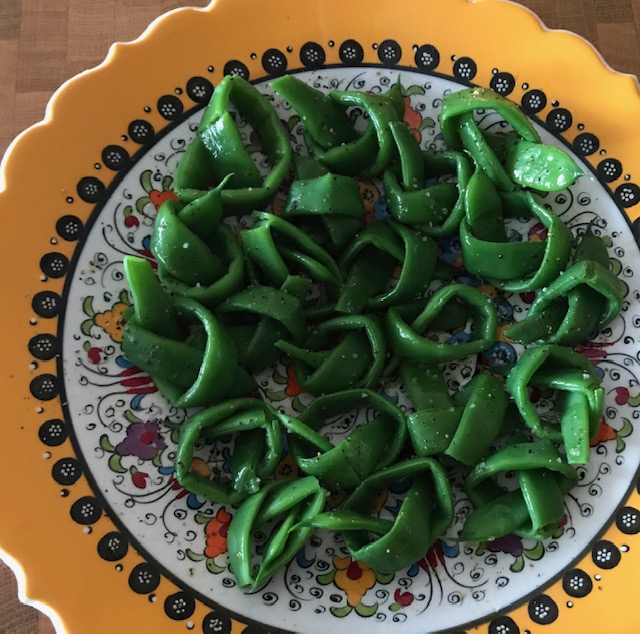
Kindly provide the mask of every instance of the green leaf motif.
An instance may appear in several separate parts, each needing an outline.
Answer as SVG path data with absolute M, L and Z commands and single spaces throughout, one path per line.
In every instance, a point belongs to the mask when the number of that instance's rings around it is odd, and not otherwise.
M 206 558 L 206 567 L 209 572 L 213 574 L 219 574 L 225 571 L 227 567 L 218 566 L 213 558 Z
M 164 191 L 169 191 L 172 189 L 173 181 L 173 177 L 169 175 L 166 175 L 162 180 L 162 186 Z
M 95 309 L 93 308 L 93 304 L 94 296 L 87 296 L 82 303 L 82 308 L 84 313 L 89 317 L 93 317 L 96 313 Z
M 629 419 L 623 417 L 623 425 L 621 429 L 617 432 L 616 439 L 616 453 L 621 453 L 625 450 L 626 446 L 624 439 L 631 435 L 633 431 L 633 426 Z
M 487 549 L 486 546 L 486 542 L 480 542 L 477 549 L 476 550 L 475 555 L 477 556 L 481 556 L 485 553 Z
M 146 196 L 139 198 L 136 202 L 136 209 L 140 214 L 144 214 L 144 209 L 147 205 L 151 203 L 151 199 L 147 196 Z
M 322 575 L 320 575 L 316 578 L 317 582 L 321 585 L 327 585 L 333 583 L 336 573 L 335 568 Z
M 426 118 L 423 118 L 420 124 L 419 129 L 421 131 L 431 128 L 435 127 L 435 121 L 433 118 L 429 117 L 424 117 Z
M 615 259 L 611 258 L 613 259 L 610 259 L 610 270 L 614 275 L 618 276 L 622 270 L 622 264 L 620 260 Z
M 124 413 L 124 417 L 128 422 L 133 423 L 139 422 L 142 420 L 136 416 L 132 411 L 127 409 Z
M 414 95 L 425 95 L 425 90 L 422 86 L 416 85 L 412 85 L 402 90 L 404 95 L 410 97 Z
M 197 513 L 194 518 L 196 523 L 202 525 L 208 523 L 210 519 L 212 519 L 213 515 L 206 515 L 201 513 Z
M 126 473 L 127 469 L 124 468 L 121 463 L 121 456 L 115 453 L 111 455 L 108 461 L 108 465 L 111 470 L 117 473 Z
M 510 570 L 515 573 L 521 572 L 523 570 L 524 566 L 524 557 L 521 555 L 519 555 L 510 566 Z
M 199 562 L 204 560 L 205 559 L 205 555 L 200 553 L 197 553 L 191 550 L 192 549 L 187 549 L 186 552 L 188 559 L 195 562 Z
M 162 467 L 162 455 L 164 450 L 160 449 L 161 450 L 158 450 L 154 457 L 152 461 L 152 464 L 157 467 Z
M 107 435 L 103 433 L 99 440 L 99 446 L 105 451 L 109 453 L 115 453 L 115 448 L 110 441 Z
M 94 325 L 94 323 L 92 319 L 88 319 L 84 321 L 83 321 L 80 328 L 82 333 L 86 336 L 91 336 L 91 332 L 92 328 Z
M 341 607 L 331 607 L 330 610 L 333 615 L 339 618 L 345 617 L 352 612 L 352 608 L 349 605 Z
M 146 170 L 141 173 L 140 179 L 140 183 L 144 190 L 144 191 L 148 193 L 155 189 L 152 183 L 152 170 Z
M 545 552 L 544 546 L 543 546 L 542 542 L 538 541 L 534 547 L 530 549 L 524 549 L 524 554 L 527 558 L 535 561 L 539 560 L 544 556 Z
M 305 406 L 297 396 L 291 401 L 291 406 L 294 411 L 299 413 L 305 410 Z
M 296 125 L 300 122 L 301 118 L 300 116 L 296 114 L 291 116 L 288 121 L 288 129 L 292 132 Z
M 270 401 L 274 402 L 278 402 L 283 400 L 286 398 L 286 394 L 284 390 L 276 391 L 267 390 L 266 393 Z
M 394 573 L 382 573 L 376 572 L 375 575 L 377 582 L 378 582 L 384 585 L 389 583 L 393 580 L 395 576 Z
M 375 605 L 368 606 L 361 603 L 355 606 L 355 610 L 358 615 L 362 617 L 371 617 L 377 612 L 378 608 L 378 603 L 373 604 Z
M 622 438 L 626 438 L 626 437 L 630 436 L 633 431 L 633 426 L 629 419 L 623 417 L 623 427 L 618 431 L 617 435 Z

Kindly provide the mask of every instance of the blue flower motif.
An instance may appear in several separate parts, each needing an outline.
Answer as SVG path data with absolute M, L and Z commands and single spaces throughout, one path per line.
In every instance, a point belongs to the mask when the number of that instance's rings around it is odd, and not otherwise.
M 388 209 L 387 198 L 383 195 L 381 195 L 374 204 L 374 215 L 376 220 L 382 220 L 390 216 Z
M 515 363 L 517 359 L 517 354 L 515 349 L 512 345 L 501 341 L 499 341 L 494 343 L 491 347 L 484 352 L 482 354 L 481 360 L 483 364 L 494 367 L 503 367 Z
M 498 325 L 504 325 L 510 323 L 513 319 L 513 308 L 509 302 L 503 297 L 499 296 L 493 298 L 492 302 L 496 310 L 498 319 Z

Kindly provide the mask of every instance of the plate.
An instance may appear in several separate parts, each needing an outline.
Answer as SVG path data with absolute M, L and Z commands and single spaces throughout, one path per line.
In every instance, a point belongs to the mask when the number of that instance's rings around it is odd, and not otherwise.
M 631 171 L 639 158 L 637 133 L 629 125 L 640 113 L 636 80 L 612 72 L 585 41 L 565 32 L 547 32 L 527 9 L 495 0 L 450 0 L 445 13 L 437 0 L 404 3 L 401 10 L 384 1 L 372 12 L 366 3 L 312 2 L 302 12 L 297 2 L 278 0 L 266 6 L 248 1 L 219 0 L 205 10 L 182 9 L 157 20 L 137 43 L 115 45 L 103 65 L 65 85 L 52 100 L 45 120 L 14 142 L 3 164 L 2 220 L 3 286 L 10 298 L 3 316 L 3 394 L 6 405 L 0 469 L 5 516 L 0 531 L 2 555 L 26 572 L 26 596 L 56 612 L 66 631 L 174 632 L 343 631 L 486 631 L 503 634 L 531 631 L 633 631 L 633 588 L 640 517 L 637 478 L 640 449 L 634 430 L 640 409 L 639 278 L 635 223 L 640 190 Z M 485 544 L 460 544 L 443 537 L 416 565 L 389 577 L 351 560 L 338 536 L 320 532 L 285 570 L 253 596 L 240 593 L 228 568 L 225 537 L 232 509 L 205 503 L 176 484 L 171 467 L 172 437 L 158 421 L 185 415 L 168 407 L 145 375 L 130 366 L 121 354 L 122 313 L 130 301 L 122 275 L 122 259 L 127 253 L 149 257 L 148 238 L 156 208 L 171 196 L 172 174 L 214 87 L 225 73 L 239 73 L 268 93 L 268 79 L 289 71 L 314 85 L 381 92 L 400 76 L 405 90 L 405 119 L 425 147 L 442 147 L 437 120 L 444 93 L 470 85 L 489 86 L 518 104 L 532 118 L 545 141 L 568 149 L 588 174 L 570 189 L 544 199 L 576 232 L 590 225 L 609 242 L 612 266 L 629 287 L 622 316 L 580 348 L 602 376 L 606 390 L 605 415 L 587 467 L 566 503 L 566 521 L 545 543 L 509 538 Z M 273 402 L 296 410 L 307 402 L 283 362 L 263 377 L 263 390 Z M 374 182 L 363 188 L 370 218 L 385 215 L 384 198 Z M 477 362 L 500 366 L 516 352 L 506 341 Z M 204 447 L 202 469 L 225 464 L 226 448 Z M 276 104 L 295 144 L 301 144 L 299 124 L 284 104 Z M 528 299 L 511 295 L 499 304 L 506 324 Z M 17 232 L 16 213 L 31 213 L 28 232 Z M 296 466 L 283 461 L 277 477 L 287 477 Z M 540 228 L 523 228 L 533 240 Z M 500 125 L 489 116 L 481 125 Z M 456 508 L 464 516 L 464 500 Z

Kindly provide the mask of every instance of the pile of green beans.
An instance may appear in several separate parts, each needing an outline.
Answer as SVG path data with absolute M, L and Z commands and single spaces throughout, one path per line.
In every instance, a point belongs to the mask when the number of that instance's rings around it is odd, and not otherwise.
M 157 213 L 151 244 L 158 275 L 148 261 L 127 256 L 123 264 L 134 302 L 126 316 L 123 350 L 129 360 L 150 375 L 162 394 L 177 408 L 204 408 L 180 425 L 175 477 L 183 486 L 210 501 L 237 506 L 228 534 L 230 565 L 241 587 L 258 588 L 295 556 L 317 527 L 341 531 L 352 557 L 385 574 L 414 564 L 454 521 L 449 468 L 466 470 L 465 491 L 474 506 L 457 540 L 489 540 L 511 533 L 540 540 L 550 535 L 562 520 L 564 496 L 577 480 L 574 465 L 586 464 L 603 409 L 603 390 L 590 362 L 570 348 L 611 321 L 620 310 L 624 285 L 611 273 L 605 244 L 588 229 L 577 242 L 566 224 L 531 193 L 565 189 L 581 175 L 577 165 L 563 150 L 542 144 L 533 126 L 514 104 L 484 88 L 465 90 L 446 96 L 440 122 L 448 150 L 424 152 L 403 121 L 404 101 L 400 82 L 381 95 L 336 90 L 323 94 L 290 74 L 275 79 L 270 85 L 301 117 L 308 156 L 293 155 L 288 134 L 271 102 L 239 76 L 227 76 L 216 88 L 196 134 L 176 169 L 174 185 L 178 200 L 165 202 Z M 506 331 L 513 341 L 531 345 L 505 376 L 481 370 L 455 394 L 448 393 L 441 365 L 483 352 L 496 341 L 497 317 L 492 301 L 474 286 L 452 282 L 457 272 L 439 258 L 438 239 L 459 236 L 465 272 L 508 292 L 537 293 L 525 317 Z M 276 363 L 282 352 L 291 358 L 298 383 L 315 398 L 297 418 L 284 414 L 258 396 L 254 377 Z M 234 435 L 230 479 L 206 478 L 191 469 L 196 442 Z M 357 177 L 376 178 L 383 183 L 391 218 L 366 225 Z M 321 432 L 331 419 L 365 407 L 373 416 L 334 446 Z M 407 489 L 395 519 L 379 518 L 372 510 L 379 491 L 403 480 Z M 543 241 L 510 242 L 505 225 L 510 218 L 535 218 L 548 230 Z M 241 139 L 236 117 L 243 117 L 257 134 L 270 168 L 264 177 Z M 543 420 L 531 401 L 530 388 L 556 389 L 555 421 Z M 499 136 L 480 129 L 473 114 L 478 110 L 495 110 L 513 129 Z M 408 414 L 378 391 L 392 379 L 402 383 L 413 407 Z M 275 468 L 288 450 L 304 476 L 288 482 L 274 479 Z M 440 343 L 434 334 L 460 328 L 473 321 L 472 337 L 461 343 Z M 253 561 L 250 536 L 265 524 L 270 532 L 261 560 Z M 359 133 L 345 114 L 353 106 L 367 115 L 368 126 Z M 501 473 L 515 470 L 518 487 L 508 492 L 497 483 Z M 279 190 L 288 196 L 280 216 L 266 210 Z M 242 230 L 224 220 L 249 213 L 254 223 Z M 327 495 L 346 493 L 338 508 L 324 509 Z M 308 304 L 312 286 L 321 303 Z

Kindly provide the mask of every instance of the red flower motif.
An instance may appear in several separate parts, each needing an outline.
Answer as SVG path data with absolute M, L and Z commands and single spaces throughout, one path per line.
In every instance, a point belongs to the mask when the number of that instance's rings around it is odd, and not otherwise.
M 599 342 L 586 342 L 575 350 L 587 358 L 595 366 L 600 361 L 608 356 L 608 354 L 604 347 L 612 345 L 611 343 Z
M 297 379 L 293 365 L 289 365 L 287 368 L 287 385 L 285 389 L 285 394 L 290 397 L 295 397 L 305 392 L 300 386 Z
M 175 499 L 178 500 L 184 497 L 189 494 L 188 490 L 182 487 L 182 486 L 175 478 L 175 476 L 171 475 L 169 481 L 171 485 L 170 489 L 173 491 L 179 491 Z
M 616 404 L 621 405 L 627 404 L 629 400 L 630 394 L 628 388 L 624 387 L 615 388 L 616 395 L 615 400 Z
M 153 383 L 150 377 L 142 372 L 137 366 L 132 366 L 120 372 L 119 376 L 120 376 L 119 384 L 126 388 L 126 394 L 147 394 L 156 392 L 157 388 Z
M 520 293 L 520 299 L 526 304 L 531 304 L 534 300 L 536 296 L 535 292 L 531 291 L 527 292 L 524 292 Z
M 363 573 L 362 569 L 357 561 L 352 561 L 349 565 L 346 574 L 349 580 L 357 580 L 361 578 Z
M 444 555 L 441 541 L 437 540 L 422 559 L 417 562 L 420 567 L 421 568 L 426 571 L 430 568 L 435 569 L 440 564 L 444 565 Z
M 131 475 L 132 482 L 136 488 L 142 489 L 146 488 L 147 484 L 147 479 L 149 476 L 147 472 L 137 471 Z
M 96 364 L 100 363 L 101 359 L 102 348 L 98 347 L 91 347 L 87 352 L 87 357 L 91 363 Z
M 548 230 L 542 223 L 538 222 L 531 227 L 528 233 L 530 241 L 543 241 L 547 240 Z
M 406 607 L 410 605 L 414 600 L 414 595 L 410 592 L 401 592 L 401 588 L 397 588 L 394 593 L 394 600 L 402 607 Z
M 143 258 L 147 260 L 151 263 L 153 269 L 156 270 L 158 265 L 156 260 L 154 256 L 150 250 L 145 248 L 143 248 L 138 250 L 138 256 Z

